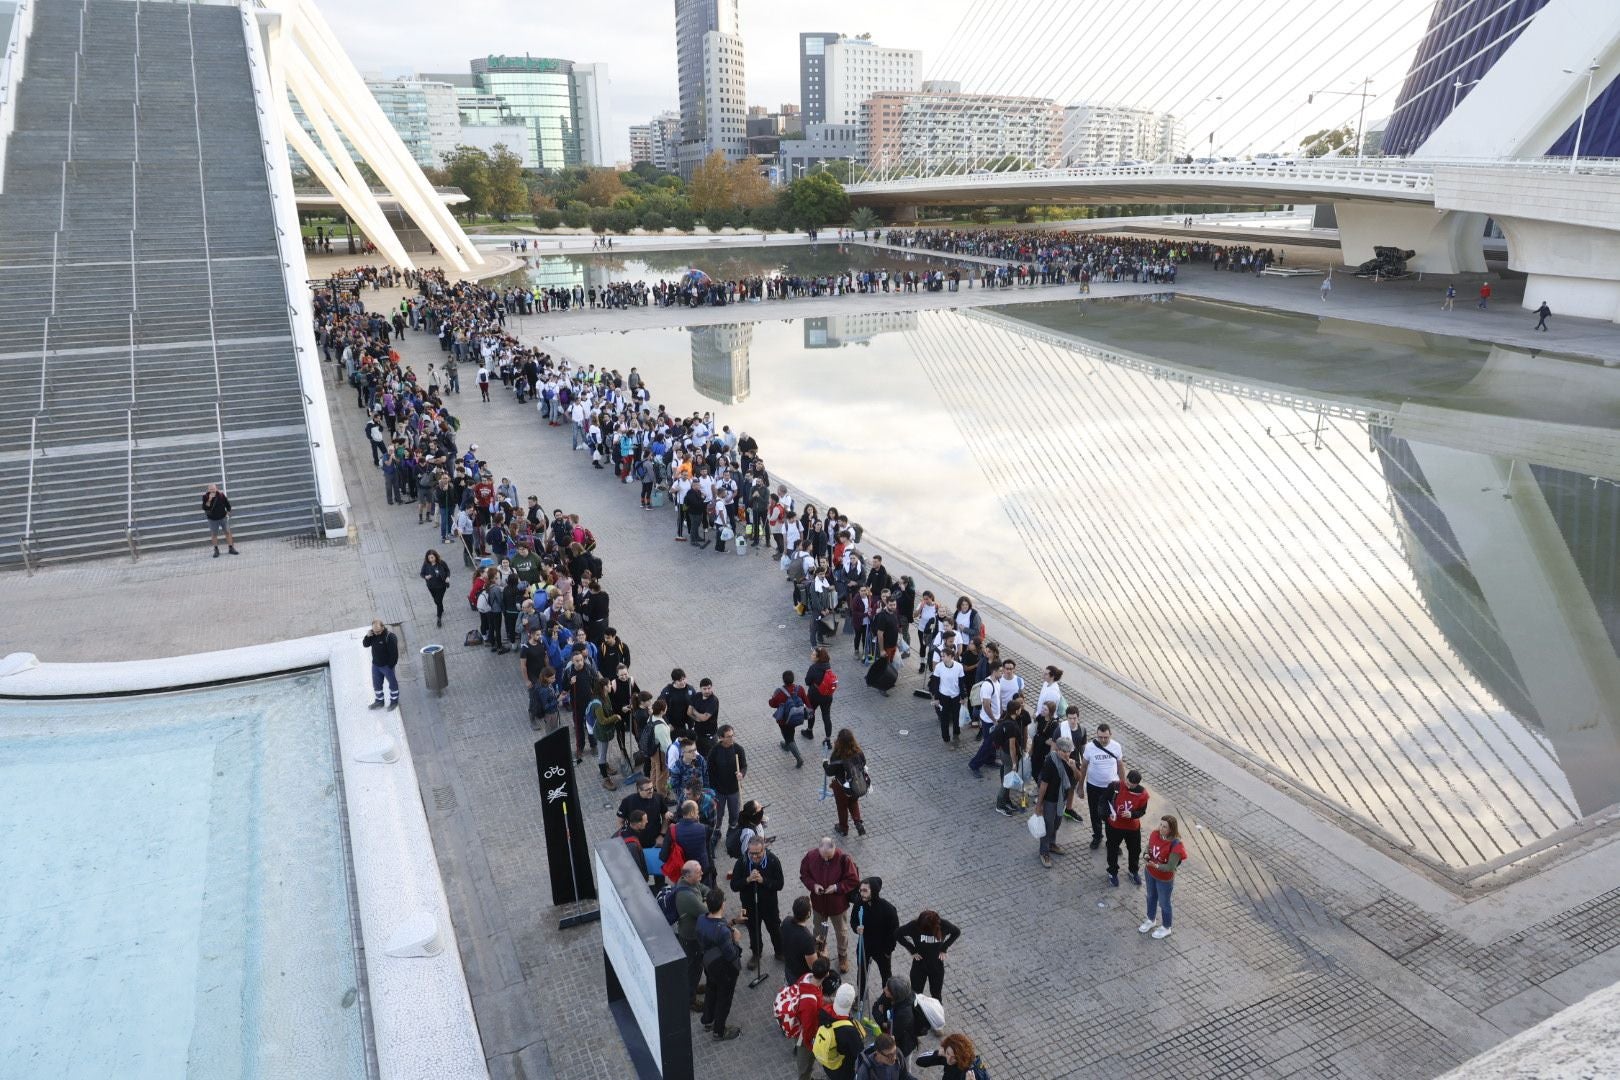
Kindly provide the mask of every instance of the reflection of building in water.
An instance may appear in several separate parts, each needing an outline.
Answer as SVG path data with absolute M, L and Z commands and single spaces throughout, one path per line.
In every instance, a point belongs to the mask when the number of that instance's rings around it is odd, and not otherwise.
M 903 312 L 876 312 L 844 314 L 804 319 L 804 348 L 838 348 L 846 345 L 867 342 L 880 333 L 917 330 L 918 324 L 917 313 L 913 311 Z
M 691 352 L 694 388 L 704 396 L 723 404 L 737 404 L 746 399 L 749 393 L 749 352 L 752 335 L 752 324 L 726 324 L 691 328 Z
M 1453 384 L 1431 401 L 1384 413 L 1356 405 L 1358 389 L 1392 369 L 1321 371 L 1297 359 L 1328 338 L 1256 333 L 1268 351 L 1305 369 L 1305 390 L 1277 380 L 1292 370 L 1278 361 L 1270 379 L 1231 378 L 1158 360 L 1107 351 L 976 311 L 965 315 L 923 313 L 907 341 L 1025 544 L 1085 653 L 1424 856 L 1460 868 L 1502 861 L 1615 803 L 1620 791 L 1620 670 L 1615 546 L 1620 537 L 1620 490 L 1592 475 L 1620 477 L 1620 435 L 1505 412 L 1509 357 L 1492 357 L 1487 388 L 1477 358 L 1422 353 Z M 1583 381 L 1603 370 L 1577 366 L 1559 381 L 1582 386 L 1586 415 L 1602 411 L 1603 399 Z M 1336 377 L 1349 392 L 1323 388 Z

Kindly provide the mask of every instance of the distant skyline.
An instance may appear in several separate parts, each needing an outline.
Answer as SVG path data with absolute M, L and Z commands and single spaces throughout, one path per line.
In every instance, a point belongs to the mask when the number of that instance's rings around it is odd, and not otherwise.
M 1412 0 L 1368 0 L 1350 7 L 1337 0 L 1245 0 L 1239 5 L 1187 5 L 1184 0 L 1054 0 L 1043 9 L 1008 20 L 995 5 L 935 0 L 920 19 L 917 4 L 883 5 L 834 0 L 809 8 L 760 0 L 741 0 L 748 104 L 774 108 L 799 101 L 797 40 L 800 32 L 870 33 L 879 44 L 922 51 L 922 78 L 959 80 L 965 91 L 1051 97 L 1062 106 L 1087 101 L 1135 106 L 1174 114 L 1185 123 L 1191 152 L 1240 156 L 1264 151 L 1292 153 L 1309 133 L 1361 121 L 1370 129 L 1389 116 L 1433 5 Z M 672 0 L 633 0 L 638 17 L 605 17 L 601 8 L 535 8 L 508 0 L 468 0 L 451 6 L 419 0 L 316 0 L 361 72 L 465 71 L 469 60 L 494 53 L 531 54 L 609 65 L 608 153 L 615 162 L 629 159 L 628 128 L 678 106 Z M 1364 79 L 1371 89 L 1363 111 L 1360 89 Z
M 641 13 L 639 19 L 604 19 L 601 7 L 537 7 L 505 0 L 465 0 L 450 7 L 421 0 L 315 0 L 351 58 L 362 73 L 462 72 L 472 58 L 492 54 L 529 54 L 608 64 L 610 79 L 608 151 L 614 161 L 629 159 L 628 127 L 677 106 L 673 4 L 664 0 L 636 0 L 628 7 Z M 879 43 L 923 50 L 925 71 L 947 44 L 962 15 L 971 8 L 967 0 L 933 0 L 923 20 L 912 5 L 876 5 L 835 0 L 815 6 L 813 18 L 801 5 L 782 5 L 763 0 L 742 0 L 741 13 L 746 61 L 748 104 L 776 109 L 783 103 L 799 104 L 797 40 L 799 32 L 836 31 L 854 35 L 869 32 Z

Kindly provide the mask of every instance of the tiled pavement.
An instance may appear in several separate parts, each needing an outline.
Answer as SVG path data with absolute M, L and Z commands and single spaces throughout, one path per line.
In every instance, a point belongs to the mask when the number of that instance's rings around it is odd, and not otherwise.
M 879 873 L 904 919 L 931 905 L 965 929 L 946 971 L 947 1026 L 973 1035 L 996 1078 L 1083 1077 L 1142 1071 L 1169 1076 L 1432 1076 L 1616 976 L 1620 897 L 1593 880 L 1491 942 L 1469 936 L 1464 903 L 1349 835 L 1323 845 L 1331 826 L 1210 753 L 1206 746 L 1082 672 L 1067 691 L 1095 717 L 1108 710 L 1161 808 L 1183 816 L 1193 860 L 1178 882 L 1176 936 L 1156 943 L 1135 934 L 1140 893 L 1109 888 L 1074 824 L 1056 871 L 1042 870 L 1021 822 L 992 814 L 993 781 L 974 782 L 963 768 L 967 752 L 940 748 L 929 711 L 907 693 L 913 675 L 888 699 L 867 690 L 846 658 L 837 718 L 857 731 L 872 760 L 871 835 L 847 843 L 865 873 Z M 27 643 L 50 659 L 161 655 L 360 623 L 374 610 L 401 624 L 410 658 L 428 640 L 449 645 L 451 688 L 440 702 L 423 697 L 414 659 L 407 662 L 405 716 L 491 1069 L 496 1077 L 628 1077 L 631 1069 L 604 1006 L 598 927 L 558 931 L 547 878 L 528 728 L 513 657 L 498 658 L 455 645 L 473 619 L 453 602 L 442 633 L 414 571 L 436 535 L 407 509 L 384 506 L 349 394 L 331 396 L 361 542 L 344 548 L 278 546 L 236 570 L 177 555 L 0 581 L 0 600 L 41 616 Z M 776 563 L 674 545 L 668 516 L 638 511 L 633 493 L 567 450 L 567 437 L 497 391 L 492 405 L 461 396 L 462 435 L 527 495 L 580 512 L 600 539 L 615 623 L 634 651 L 637 676 L 656 691 L 673 665 L 712 678 L 754 761 L 744 794 L 765 800 L 788 869 L 833 821 L 812 765 L 797 772 L 776 748 L 762 702 L 783 667 L 803 668 L 807 651 Z M 745 1037 L 722 1047 L 697 1039 L 700 1076 L 789 1076 L 786 1045 L 770 1028 L 770 984 L 740 992 L 734 1015 Z M 61 600 L 87 601 L 171 632 L 97 635 Z M 998 615 L 991 628 L 1030 669 L 1062 654 Z M 582 775 L 593 834 L 608 835 L 615 801 Z M 434 343 L 413 335 L 405 345 L 420 370 Z M 150 600 L 183 601 L 178 620 Z

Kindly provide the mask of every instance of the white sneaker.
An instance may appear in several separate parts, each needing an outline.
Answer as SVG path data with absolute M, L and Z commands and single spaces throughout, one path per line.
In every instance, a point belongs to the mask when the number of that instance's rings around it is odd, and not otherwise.
M 1172 928 L 1162 926 L 1153 930 L 1151 936 L 1156 939 L 1161 939 L 1169 937 L 1172 933 Z
M 1147 933 L 1155 928 L 1155 920 L 1146 920 L 1138 928 L 1138 933 Z

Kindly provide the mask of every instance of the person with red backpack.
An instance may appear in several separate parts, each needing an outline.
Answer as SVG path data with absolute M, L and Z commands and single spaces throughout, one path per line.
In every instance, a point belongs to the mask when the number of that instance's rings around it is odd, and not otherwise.
M 766 705 L 771 709 L 781 737 L 780 746 L 795 757 L 797 769 L 803 767 L 804 759 L 795 742 L 799 725 L 808 721 L 813 722 L 808 689 L 796 683 L 792 670 L 785 670 L 782 674 L 782 684 L 773 692 Z
M 812 662 L 806 673 L 806 683 L 810 708 L 803 733 L 804 738 L 814 740 L 815 712 L 820 711 L 825 734 L 823 740 L 824 748 L 831 750 L 832 730 L 830 716 L 830 707 L 838 686 L 838 677 L 831 667 L 829 652 L 824 646 L 816 646 L 812 651 L 811 658 Z
M 783 987 L 776 996 L 773 1008 L 777 1021 L 785 1037 L 793 1041 L 793 1058 L 799 1080 L 809 1080 L 815 1063 L 813 1044 L 821 1022 L 821 1015 L 827 1008 L 822 986 L 831 971 L 827 958 L 818 958 L 808 972 L 798 980 Z

